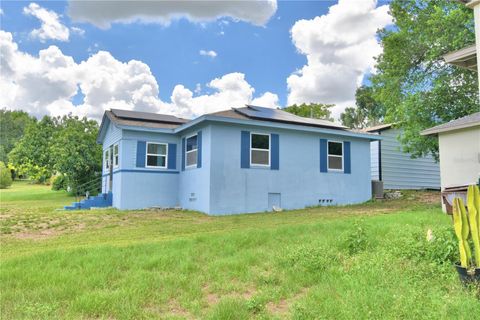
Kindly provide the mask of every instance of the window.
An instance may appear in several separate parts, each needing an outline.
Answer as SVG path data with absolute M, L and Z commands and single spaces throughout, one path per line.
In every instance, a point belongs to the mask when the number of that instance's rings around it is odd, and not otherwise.
M 118 167 L 119 163 L 119 148 L 118 144 L 115 144 L 113 147 L 113 167 Z
M 251 136 L 251 158 L 250 156 L 251 165 L 264 166 L 270 166 L 270 134 L 256 134 L 252 133 Z
M 343 169 L 343 143 L 341 142 L 328 141 L 328 169 L 331 170 L 342 171 Z
M 189 137 L 186 140 L 186 167 L 192 167 L 197 165 L 198 144 L 198 137 L 199 136 L 196 135 Z
M 167 167 L 167 144 L 153 143 L 151 143 L 147 142 L 146 163 L 146 167 L 165 168 Z
M 110 167 L 110 153 L 108 148 L 107 151 L 106 149 L 104 155 L 104 159 L 105 169 L 107 169 L 107 171 Z

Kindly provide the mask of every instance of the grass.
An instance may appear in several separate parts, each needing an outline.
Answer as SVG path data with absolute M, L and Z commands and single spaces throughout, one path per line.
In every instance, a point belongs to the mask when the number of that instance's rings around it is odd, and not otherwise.
M 428 319 L 473 319 L 480 309 L 480 303 L 474 289 L 462 288 L 452 267 L 420 254 L 418 250 L 426 246 L 423 239 L 427 229 L 433 229 L 434 234 L 450 227 L 449 218 L 442 214 L 437 201 L 438 194 L 422 192 L 408 192 L 402 199 L 344 207 L 314 208 L 292 211 L 220 217 L 211 217 L 190 211 L 158 210 L 133 211 L 101 210 L 67 212 L 54 210 L 74 201 L 64 193 L 50 191 L 47 187 L 20 182 L 1 192 L 1 255 L 0 294 L 1 319 L 76 319 L 80 318 L 121 319 L 251 319 L 400 319 L 405 318 Z

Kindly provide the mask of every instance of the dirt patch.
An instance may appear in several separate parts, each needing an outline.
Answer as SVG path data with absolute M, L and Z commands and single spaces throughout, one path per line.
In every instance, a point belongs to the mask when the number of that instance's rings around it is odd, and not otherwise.
M 422 192 L 418 192 L 417 195 L 417 200 L 423 203 L 430 204 L 439 204 L 441 200 L 441 193 L 437 191 L 426 191 Z
M 182 307 L 176 299 L 170 299 L 166 305 L 159 305 L 151 303 L 145 306 L 144 309 L 145 310 L 152 315 L 164 317 L 166 315 L 174 316 L 179 317 L 186 319 L 196 319 L 189 311 Z
M 206 301 L 209 306 L 212 306 L 216 304 L 220 301 L 221 297 L 242 298 L 242 299 L 249 300 L 256 294 L 256 289 L 252 287 L 246 289 L 245 291 L 241 292 L 232 292 L 220 295 L 216 293 L 211 292 L 211 291 L 208 285 L 204 285 L 202 289 L 202 291 L 204 294 Z
M 291 305 L 298 300 L 307 294 L 308 290 L 309 289 L 303 288 L 300 291 L 293 296 L 289 298 L 283 298 L 276 302 L 270 302 L 266 304 L 266 308 L 269 313 L 276 315 L 286 315 L 289 310 Z

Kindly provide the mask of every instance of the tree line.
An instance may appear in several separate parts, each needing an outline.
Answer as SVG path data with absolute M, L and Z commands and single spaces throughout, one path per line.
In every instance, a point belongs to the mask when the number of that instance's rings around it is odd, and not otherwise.
M 0 161 L 7 164 L 13 179 L 21 177 L 25 177 L 40 183 L 52 182 L 55 189 L 70 189 L 75 190 L 77 186 L 96 178 L 101 174 L 102 164 L 102 147 L 96 143 L 99 126 L 96 121 L 69 115 L 61 117 L 44 116 L 40 121 L 23 111 L 13 111 L 0 109 Z

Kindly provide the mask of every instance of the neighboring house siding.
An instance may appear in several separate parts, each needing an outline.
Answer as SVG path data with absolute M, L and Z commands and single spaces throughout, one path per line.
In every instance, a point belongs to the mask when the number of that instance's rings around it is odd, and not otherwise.
M 369 141 L 359 139 L 325 135 L 272 128 L 253 128 L 245 126 L 215 124 L 211 125 L 211 195 L 210 214 L 257 212 L 270 210 L 268 201 L 280 201 L 281 207 L 285 209 L 292 209 L 320 205 L 322 199 L 332 199 L 331 205 L 356 203 L 366 201 L 371 198 L 370 153 Z M 278 134 L 279 144 L 279 170 L 271 170 L 271 168 L 241 168 L 241 139 L 242 131 L 247 131 L 259 133 Z M 351 173 L 335 172 L 320 172 L 320 139 L 330 139 L 338 141 L 350 141 L 351 167 Z
M 381 141 L 381 174 L 385 189 L 425 189 L 429 188 L 436 189 L 440 189 L 440 173 L 439 164 L 435 162 L 434 158 L 430 156 L 415 159 L 411 158 L 410 154 L 402 152 L 400 143 L 397 138 L 401 133 L 401 129 L 389 129 L 381 131 L 380 135 L 383 139 Z
M 447 187 L 460 186 L 477 183 L 480 176 L 480 126 L 466 129 L 440 133 L 439 136 L 439 148 L 441 173 L 442 189 Z
M 379 167 L 379 141 L 374 141 L 370 143 L 370 147 L 371 167 L 371 172 L 372 180 L 380 180 Z

